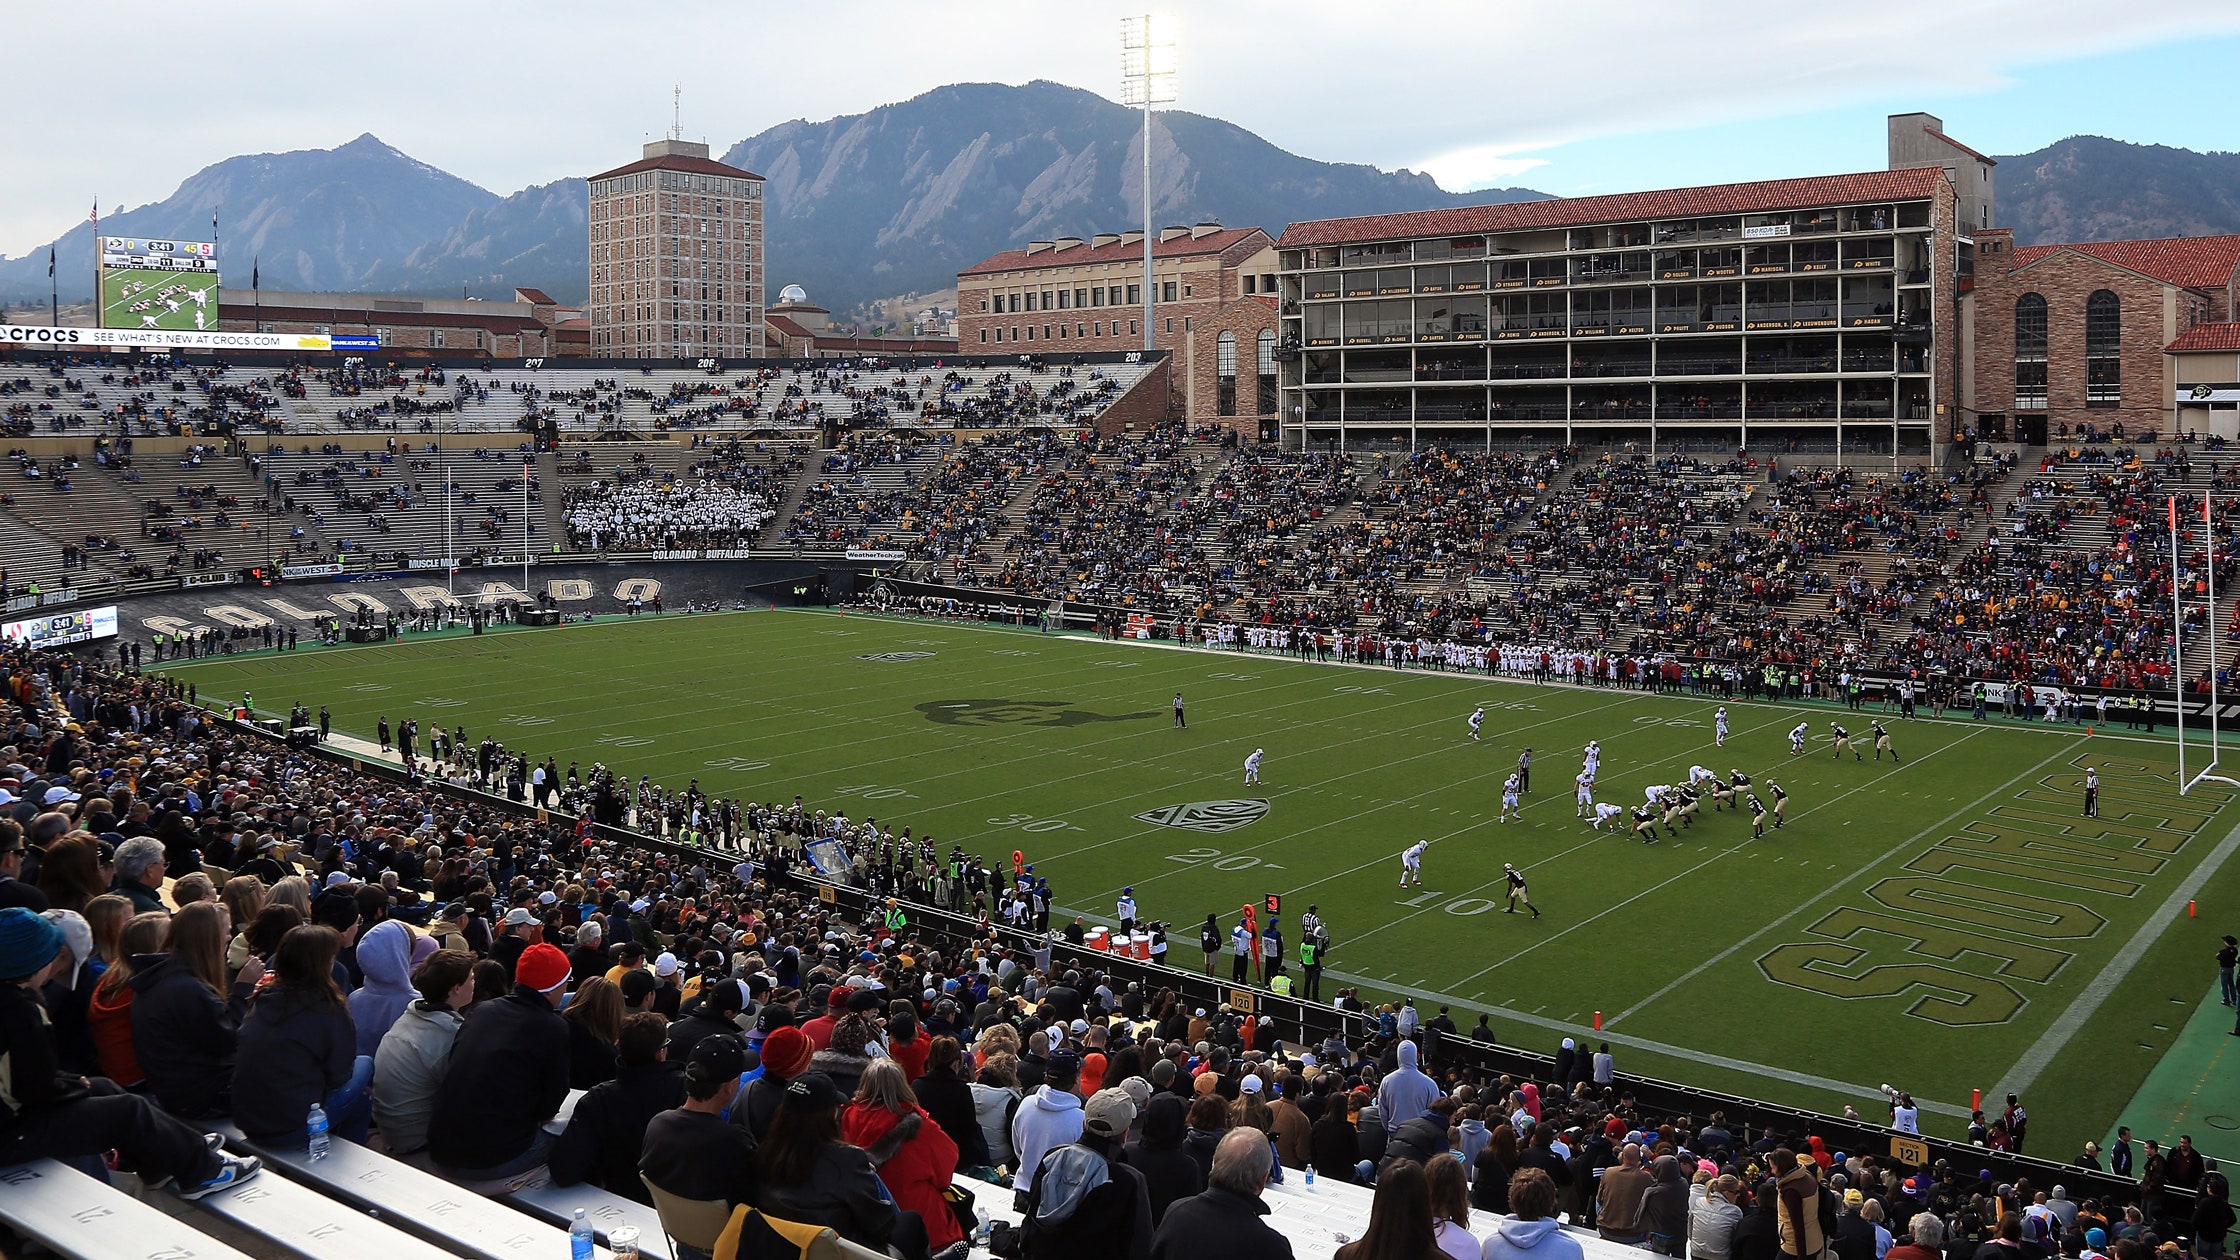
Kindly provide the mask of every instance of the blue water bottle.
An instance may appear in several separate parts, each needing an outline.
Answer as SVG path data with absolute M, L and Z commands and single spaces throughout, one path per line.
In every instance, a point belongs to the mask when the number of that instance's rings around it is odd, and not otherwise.
M 571 1260 L 592 1260 L 595 1250 L 593 1229 L 584 1209 L 576 1208 L 569 1230 Z

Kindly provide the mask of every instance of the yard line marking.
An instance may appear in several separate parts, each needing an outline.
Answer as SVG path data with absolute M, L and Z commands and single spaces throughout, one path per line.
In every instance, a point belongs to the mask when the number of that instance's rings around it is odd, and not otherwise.
M 1605 1022 L 1606 1027 L 1619 1023 L 1662 998 L 1796 917 L 1840 889 L 1863 872 L 1887 862 L 1931 833 L 1944 827 L 2073 750 L 2062 748 L 1973 801 L 1957 809 L 1888 850 L 1873 861 L 1840 878 L 1823 891 L 1762 928 L 1708 959 Z M 1946 747 L 1957 747 L 1962 740 Z
M 2125 945 L 2009 1069 L 2005 1079 L 1991 1091 L 2020 1093 L 2030 1087 L 2046 1067 L 2064 1048 L 2084 1022 L 2089 1021 L 2186 905 L 2240 846 L 2240 826 L 2235 826 L 2211 853 L 2187 875 Z

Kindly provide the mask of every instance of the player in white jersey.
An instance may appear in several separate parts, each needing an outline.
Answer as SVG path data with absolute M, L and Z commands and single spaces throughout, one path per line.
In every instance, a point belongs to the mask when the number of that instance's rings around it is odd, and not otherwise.
M 1429 840 L 1420 840 L 1402 852 L 1403 873 L 1400 883 L 1400 887 L 1406 887 L 1411 883 L 1421 886 L 1421 858 L 1428 846 Z
M 1584 769 L 1589 776 L 1594 776 L 1598 774 L 1601 754 L 1598 741 L 1590 741 L 1585 750 L 1584 761 Z
M 1662 808 L 1662 802 L 1673 790 L 1672 785 L 1664 784 L 1646 786 L 1644 793 L 1646 802 L 1651 805 Z
M 1729 735 L 1729 729 L 1727 711 L 1723 706 L 1716 710 L 1714 717 L 1715 735 L 1715 745 L 1723 747 Z
M 1688 779 L 1691 786 L 1700 786 L 1715 778 L 1715 774 L 1707 768 L 1700 765 L 1691 765 L 1688 774 Z
M 1508 822 L 1514 817 L 1521 818 L 1521 811 L 1518 775 L 1513 774 L 1504 782 L 1501 809 L 1498 822 Z
M 1575 777 L 1577 816 L 1583 819 L 1588 817 L 1595 807 L 1595 802 L 1593 798 L 1594 780 L 1591 775 L 1583 772 Z
M 1264 749 L 1256 748 L 1254 752 L 1245 759 L 1244 765 L 1245 777 L 1244 781 L 1246 786 L 1258 785 L 1260 781 L 1260 769 L 1264 754 Z
M 1801 722 L 1789 731 L 1790 751 L 1791 756 L 1801 755 L 1805 750 L 1805 742 L 1808 731 L 1808 722 Z
M 1623 817 L 1626 811 L 1621 805 L 1605 802 L 1594 805 L 1594 816 L 1591 822 L 1592 828 L 1599 833 L 1605 824 Z
M 1481 737 L 1481 729 L 1484 721 L 1485 711 L 1481 704 L 1473 712 L 1468 719 L 1469 737 L 1474 741 L 1479 741 Z

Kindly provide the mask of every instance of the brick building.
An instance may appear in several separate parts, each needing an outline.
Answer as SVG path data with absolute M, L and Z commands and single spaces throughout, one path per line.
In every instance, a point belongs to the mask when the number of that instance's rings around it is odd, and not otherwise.
M 2240 322 L 2228 321 L 2198 324 L 2179 336 L 2166 349 L 2176 381 L 2176 427 L 2180 430 L 2240 439 Z
M 1224 228 L 1214 223 L 1163 228 L 1153 246 L 1155 346 L 1173 353 L 1169 403 L 1175 415 L 1195 424 L 1219 424 L 1255 437 L 1275 420 L 1274 380 L 1276 257 L 1270 236 L 1259 228 Z M 1014 353 L 1059 356 L 1074 352 L 1138 350 L 1142 347 L 1143 233 L 1133 231 L 1032 242 L 1024 249 L 1001 252 L 958 273 L 959 348 L 967 354 Z
M 589 333 L 591 356 L 603 358 L 740 358 L 763 354 L 763 181 L 760 176 L 710 159 L 708 145 L 668 139 L 647 144 L 639 161 L 589 177 Z
M 1957 426 L 1991 437 L 2036 442 L 2086 431 L 2108 433 L 2121 423 L 2127 436 L 2149 431 L 2169 433 L 2179 422 L 2179 344 L 2196 327 L 2233 319 L 2240 292 L 2240 235 L 2033 246 L 2014 246 L 2011 229 L 1978 230 L 1972 291 L 1965 298 L 1970 347 Z
M 1893 151 L 1893 170 L 1294 223 L 1281 234 L 1282 437 L 1287 444 L 1628 442 L 1705 444 L 1749 449 L 1926 454 L 1955 398 L 1956 316 L 1967 243 L 1957 230 L 1960 199 L 1941 162 L 1913 164 Z
M 221 330 L 375 336 L 381 351 L 414 352 L 441 358 L 515 358 L 564 354 L 555 328 L 578 314 L 536 288 L 515 289 L 513 302 L 412 297 L 400 295 L 266 291 L 226 288 L 219 292 Z

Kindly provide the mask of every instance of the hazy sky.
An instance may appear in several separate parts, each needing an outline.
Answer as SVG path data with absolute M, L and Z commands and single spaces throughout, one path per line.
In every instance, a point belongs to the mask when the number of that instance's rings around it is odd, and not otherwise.
M 1168 0 L 1180 34 L 1181 108 L 1225 118 L 1305 156 L 1428 170 L 1450 189 L 1517 183 L 1564 195 L 1880 167 L 1885 113 L 1926 108 L 1967 144 L 1989 153 L 2021 153 L 2076 132 L 2201 149 L 2240 150 L 2240 113 L 2224 80 L 2240 58 L 2240 1 L 2223 0 L 1878 0 L 1811 4 L 1785 0 L 1426 0 L 1365 6 L 1356 0 Z M 616 165 L 669 126 L 672 85 L 682 85 L 685 134 L 723 148 L 780 121 L 860 112 L 950 82 L 1049 79 L 1117 96 L 1119 18 L 1146 6 L 1097 0 L 765 4 L 685 0 L 342 4 L 12 0 L 0 14 L 9 47 L 12 126 L 0 130 L 0 253 L 23 254 L 81 220 L 96 193 L 105 209 L 162 200 L 192 171 L 235 154 L 333 146 L 369 131 L 413 156 L 498 192 Z

